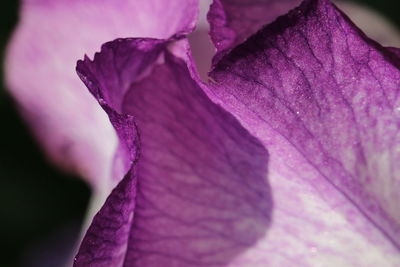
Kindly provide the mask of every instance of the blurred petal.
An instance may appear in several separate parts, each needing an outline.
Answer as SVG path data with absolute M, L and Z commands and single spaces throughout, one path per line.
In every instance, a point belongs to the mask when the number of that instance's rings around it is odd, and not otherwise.
M 101 210 L 96 216 L 85 237 L 75 261 L 76 266 L 226 266 L 242 253 L 256 244 L 265 234 L 271 220 L 272 202 L 267 179 L 267 152 L 255 138 L 248 134 L 233 117 L 214 104 L 206 97 L 197 81 L 197 76 L 190 76 L 193 70 L 190 62 L 188 67 L 181 57 L 186 60 L 184 46 L 173 45 L 174 56 L 167 47 L 168 42 L 151 39 L 121 39 L 104 45 L 100 53 L 91 62 L 88 58 L 78 63 L 78 72 L 85 83 L 98 100 L 108 111 L 115 126 L 122 128 L 121 141 L 135 136 L 134 126 L 115 122 L 112 116 L 131 116 L 137 124 L 140 140 L 136 148 L 140 149 L 140 157 L 136 160 L 129 173 L 113 192 Z
M 208 73 L 210 70 L 212 57 L 214 56 L 215 52 L 215 48 L 210 38 L 209 33 L 209 25 L 207 19 L 207 14 L 212 0 L 201 0 L 200 3 L 200 9 L 198 22 L 196 28 L 192 33 L 188 35 L 188 39 L 190 43 L 190 49 L 193 55 L 193 58 L 196 63 L 197 68 L 202 80 L 207 81 L 208 77 Z
M 264 240 L 259 243 L 259 248 L 266 253 L 254 256 L 254 263 L 246 266 L 344 266 L 398 266 L 400 262 L 400 211 L 398 207 L 400 200 L 400 70 L 400 60 L 395 54 L 369 39 L 327 0 L 307 0 L 301 6 L 260 31 L 223 58 L 216 66 L 211 75 L 215 82 L 208 94 L 212 99 L 238 118 L 242 125 L 261 140 L 269 151 L 269 179 L 274 197 L 274 220 Z M 274 253 L 273 257 L 268 256 L 268 252 Z
M 400 47 L 400 32 L 393 24 L 380 14 L 376 12 L 376 11 L 353 2 L 347 1 L 336 1 L 335 3 L 345 14 L 349 16 L 354 23 L 370 38 L 378 42 L 384 46 L 389 46 Z
M 278 17 L 286 13 L 291 9 L 297 6 L 302 0 L 214 0 L 210 8 L 208 15 L 208 20 L 210 24 L 210 36 L 217 50 L 217 58 L 219 58 L 223 53 L 241 43 L 264 26 L 266 24 L 270 23 Z
M 142 36 L 166 38 L 176 34 L 185 34 L 193 29 L 197 14 L 197 1 L 193 0 L 130 0 L 124 1 L 88 0 L 84 1 L 74 0 L 70 1 L 62 0 L 53 1 L 45 0 L 25 0 L 22 6 L 20 23 L 9 47 L 6 63 L 6 76 L 9 89 L 16 99 L 25 117 L 33 129 L 37 138 L 45 148 L 51 158 L 60 165 L 83 176 L 98 190 L 105 188 L 107 195 L 118 180 L 112 181 L 110 177 L 122 177 L 122 173 L 118 165 L 112 166 L 117 139 L 107 117 L 79 80 L 74 71 L 76 60 L 86 53 L 92 54 L 103 42 L 126 36 Z

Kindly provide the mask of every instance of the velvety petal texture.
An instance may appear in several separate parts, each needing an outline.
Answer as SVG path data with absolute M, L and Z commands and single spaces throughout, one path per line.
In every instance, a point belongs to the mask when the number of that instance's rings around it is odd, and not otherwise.
M 400 201 L 400 96 L 400 60 L 394 53 L 369 39 L 328 0 L 306 0 L 301 6 L 263 29 L 223 58 L 211 73 L 214 82 L 209 96 L 237 117 L 244 127 L 261 140 L 270 153 L 269 178 L 274 196 L 274 221 L 269 230 L 264 246 L 265 250 L 278 251 L 281 256 L 268 257 L 264 263 L 270 263 L 274 266 L 286 266 L 292 260 L 296 260 L 298 266 L 398 266 L 400 262 L 400 213 L 398 208 Z M 363 257 L 359 258 L 354 257 L 355 250 Z M 276 234 L 286 229 L 286 234 Z
M 300 0 L 214 0 L 210 8 L 208 15 L 208 20 L 210 24 L 210 36 L 217 50 L 217 58 L 219 58 L 221 54 L 241 43 L 253 34 L 257 32 L 263 25 L 270 23 L 279 16 L 283 15 L 296 6 L 302 1 Z
M 45 148 L 51 158 L 60 165 L 86 178 L 94 188 L 112 188 L 117 181 L 111 181 L 114 154 L 117 146 L 116 134 L 105 114 L 84 87 L 74 71 L 77 60 L 85 53 L 93 54 L 100 45 L 115 38 L 136 36 L 166 38 L 190 32 L 194 26 L 198 9 L 196 0 L 118 0 L 114 1 L 100 0 L 53 0 L 25 0 L 22 4 L 20 21 L 9 47 L 5 66 L 7 83 L 10 91 L 17 101 L 23 114 L 33 129 L 37 138 Z M 113 177 L 122 177 L 120 170 L 115 166 Z
M 234 118 L 208 99 L 193 73 L 192 66 L 183 60 L 186 51 L 181 47 L 166 41 L 151 39 L 121 39 L 104 45 L 100 53 L 96 54 L 93 61 L 86 59 L 78 63 L 77 69 L 82 79 L 99 102 L 110 115 L 112 123 L 119 129 L 121 141 L 133 139 L 139 133 L 140 141 L 129 150 L 139 150 L 139 157 L 134 162 L 125 178 L 111 194 L 91 225 L 75 260 L 75 266 L 228 266 L 241 254 L 254 246 L 265 234 L 271 222 L 273 204 L 267 176 L 268 154 L 262 145 L 244 129 Z M 115 124 L 115 116 L 132 118 L 137 125 L 137 133 L 130 121 Z M 125 155 L 132 155 L 128 149 Z

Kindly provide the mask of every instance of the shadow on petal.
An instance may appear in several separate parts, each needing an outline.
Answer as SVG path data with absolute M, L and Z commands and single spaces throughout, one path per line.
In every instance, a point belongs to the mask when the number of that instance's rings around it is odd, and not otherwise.
M 196 81 L 192 79 L 186 63 L 166 50 L 163 41 L 144 39 L 122 39 L 104 45 L 101 53 L 96 55 L 94 61 L 86 60 L 78 65 L 78 70 L 92 92 L 100 102 L 134 119 L 140 136 L 140 156 L 135 166 L 136 194 L 135 203 L 134 218 L 126 220 L 131 224 L 129 239 L 126 244 L 126 252 L 123 258 L 125 264 L 139 266 L 226 266 L 242 253 L 253 246 L 265 235 L 271 221 L 272 211 L 272 199 L 267 176 L 268 153 L 258 140 L 248 133 L 234 117 L 209 100 Z M 93 258 L 86 260 L 101 262 L 102 258 L 95 249 L 90 253 L 91 243 L 83 243 L 81 250 Z M 113 250 L 114 242 L 104 242 L 105 250 Z M 124 190 L 120 184 L 109 199 Z M 107 203 L 102 210 L 109 208 L 113 204 Z M 92 229 L 98 226 L 92 224 Z

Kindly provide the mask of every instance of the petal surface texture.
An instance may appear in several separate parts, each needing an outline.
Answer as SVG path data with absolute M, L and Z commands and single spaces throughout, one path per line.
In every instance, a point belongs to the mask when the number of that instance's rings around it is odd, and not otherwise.
M 137 125 L 140 141 L 136 146 L 140 151 L 140 155 L 125 178 L 112 193 L 92 223 L 75 260 L 75 266 L 227 266 L 245 251 L 253 247 L 265 234 L 271 221 L 272 203 L 267 176 L 268 154 L 262 145 L 243 128 L 234 118 L 208 99 L 185 61 L 171 53 L 167 42 L 153 39 L 121 39 L 104 45 L 100 53 L 96 54 L 93 61 L 86 59 L 78 63 L 77 71 L 92 93 L 103 106 L 122 116 L 131 116 Z M 134 140 L 135 130 L 122 130 L 121 140 Z M 132 154 L 128 148 L 126 154 L 131 162 Z M 121 129 L 131 129 L 125 126 Z
M 175 0 L 170 1 L 158 0 L 118 0 L 114 1 L 98 0 L 73 1 L 59 0 L 52 1 L 44 0 L 24 0 L 22 6 L 19 24 L 10 44 L 6 62 L 6 76 L 9 89 L 17 101 L 23 114 L 33 129 L 37 138 L 45 148 L 51 158 L 60 165 L 84 177 L 95 187 L 113 188 L 116 181 L 110 182 L 114 155 L 117 145 L 117 137 L 107 117 L 76 75 L 75 70 L 76 60 L 86 53 L 92 54 L 105 42 L 121 37 L 129 37 L 136 36 L 166 38 L 176 34 L 183 34 L 192 30 L 197 14 L 197 0 Z M 115 177 L 122 177 L 121 172 L 116 171 Z M 102 183 L 112 183 L 107 186 Z
M 241 43 L 253 34 L 263 27 L 262 26 L 272 22 L 279 16 L 286 14 L 291 9 L 297 6 L 302 0 L 218 0 L 214 0 L 211 6 L 207 17 L 210 24 L 210 36 L 217 50 L 216 58 L 219 58 L 223 53 Z
M 265 257 L 265 262 L 277 266 L 294 265 L 284 261 L 296 260 L 296 266 L 398 266 L 400 241 L 400 163 L 400 100 L 399 96 L 400 84 L 399 59 L 392 50 L 387 50 L 369 39 L 327 0 L 310 0 L 266 27 L 229 53 L 217 64 L 211 74 L 214 83 L 208 95 L 237 117 L 244 127 L 260 139 L 269 151 L 269 179 L 274 198 L 274 219 L 262 247 L 268 251 L 278 251 L 282 256 Z M 363 257 L 355 257 L 355 251 Z

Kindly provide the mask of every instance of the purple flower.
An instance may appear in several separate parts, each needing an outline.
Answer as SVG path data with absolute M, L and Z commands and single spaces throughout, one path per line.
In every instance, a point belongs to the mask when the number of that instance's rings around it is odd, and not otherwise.
M 86 232 L 73 266 L 398 266 L 400 262 L 400 163 L 400 51 L 396 48 L 387 48 L 370 39 L 328 0 L 306 0 L 292 10 L 300 1 L 213 0 L 208 16 L 211 38 L 217 50 L 213 60 L 209 82 L 203 82 L 195 65 L 187 35 L 194 29 L 198 2 L 183 0 L 158 0 L 113 2 L 101 1 L 61 1 L 30 0 L 25 3 L 21 25 L 10 47 L 7 67 L 10 87 L 23 107 L 23 112 L 53 159 L 67 168 L 74 168 L 91 183 L 99 195 L 109 195 Z M 100 42 L 131 36 L 105 43 L 92 60 L 87 57 L 77 63 L 78 75 L 105 112 L 114 128 L 110 128 L 102 113 L 68 70 L 72 61 L 82 53 L 93 54 Z M 38 69 L 22 75 L 21 68 L 33 65 Z M 49 39 L 49 32 L 60 32 L 56 39 Z

